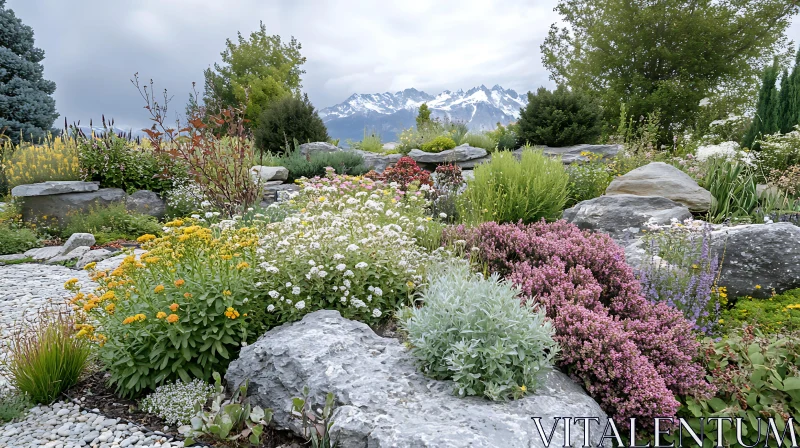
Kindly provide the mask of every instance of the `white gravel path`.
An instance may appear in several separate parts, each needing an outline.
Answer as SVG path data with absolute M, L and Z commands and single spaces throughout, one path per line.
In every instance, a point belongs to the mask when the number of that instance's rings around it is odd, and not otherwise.
M 50 406 L 37 406 L 30 410 L 26 417 L 18 422 L 0 425 L 0 448 L 29 448 L 36 447 L 59 448 L 90 447 L 100 448 L 145 447 L 170 447 L 183 446 L 183 441 L 174 441 L 168 436 L 100 415 L 97 410 L 86 410 L 75 404 L 67 402 L 58 402 Z M 15 325 L 27 324 L 34 319 L 38 309 L 51 306 L 65 306 L 65 300 L 71 296 L 62 286 L 70 278 L 77 278 L 85 290 L 90 290 L 95 286 L 85 271 L 58 266 L 35 264 L 0 266 L 0 335 L 4 340 Z M 116 267 L 125 256 L 117 256 L 97 264 L 99 269 L 110 269 Z M 6 380 L 0 376 L 0 388 L 7 387 Z M 5 355 L 0 349 L 0 358 Z

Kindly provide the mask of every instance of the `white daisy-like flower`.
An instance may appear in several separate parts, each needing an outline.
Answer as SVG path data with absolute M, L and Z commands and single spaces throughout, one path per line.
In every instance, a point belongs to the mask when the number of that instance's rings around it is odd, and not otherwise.
M 373 291 L 375 295 L 379 297 L 382 296 L 382 292 L 381 288 L 377 287 L 375 287 Z
M 275 308 L 275 306 L 271 304 L 267 306 L 267 311 L 269 312 L 273 312 Z
M 293 286 L 291 282 L 287 282 L 285 285 L 285 287 L 289 288 Z
M 360 262 L 355 265 L 355 267 L 358 269 L 363 269 L 369 266 L 368 265 L 366 262 Z
M 273 290 L 269 291 L 268 295 L 274 299 L 276 299 L 281 296 L 280 295 L 277 291 Z
M 336 267 L 337 270 L 340 271 L 344 271 L 346 269 L 346 265 L 344 264 L 338 264 Z
M 303 310 L 301 309 L 305 308 L 305 303 L 304 301 L 300 301 L 296 303 L 295 306 L 298 310 Z
M 349 288 L 351 285 L 351 283 L 349 279 L 344 279 L 343 284 L 346 288 Z
M 347 246 L 346 250 L 350 252 L 359 250 L 359 248 L 358 246 L 354 244 L 351 244 Z
M 350 277 L 354 276 L 354 272 L 352 270 L 348 270 L 342 275 L 345 277 Z
M 340 260 L 345 258 L 344 255 L 342 255 L 337 253 L 333 255 L 334 260 Z
M 322 270 L 321 269 L 318 273 L 318 275 L 321 279 L 322 278 L 326 277 L 328 273 L 326 271 Z
M 309 265 L 314 266 L 316 265 L 316 262 L 313 260 L 309 260 L 308 263 Z
M 377 318 L 381 317 L 382 313 L 379 309 L 375 308 L 372 313 L 373 317 Z
M 295 287 L 292 288 L 292 294 L 295 295 L 299 295 L 301 291 L 300 287 L 295 286 Z
M 205 218 L 211 218 L 215 215 L 211 212 L 207 212 L 204 214 Z

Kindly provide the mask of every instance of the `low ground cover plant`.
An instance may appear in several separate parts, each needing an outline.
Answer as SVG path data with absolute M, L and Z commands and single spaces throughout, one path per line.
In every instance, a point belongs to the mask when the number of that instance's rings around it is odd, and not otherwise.
M 724 327 L 733 330 L 742 328 L 749 325 L 757 328 L 766 335 L 777 334 L 785 334 L 800 331 L 800 289 L 795 289 L 763 299 L 748 297 L 738 298 L 732 307 L 724 312 L 722 316 Z M 762 287 L 758 285 L 758 290 Z
M 215 390 L 213 386 L 199 379 L 195 379 L 190 382 L 177 381 L 157 387 L 155 391 L 145 397 L 140 403 L 140 408 L 144 411 L 156 415 L 164 420 L 169 425 L 183 426 L 189 424 L 191 419 L 195 416 L 197 405 L 204 406 Z
M 105 206 L 99 206 L 91 208 L 88 213 L 76 213 L 69 215 L 66 223 L 60 231 L 62 237 L 67 238 L 74 233 L 90 233 L 94 235 L 97 244 L 103 244 L 120 239 L 132 241 L 145 234 L 157 234 L 161 232 L 162 226 L 157 219 L 151 216 L 128 211 L 123 203 Z
M 647 419 L 657 416 L 674 416 L 680 406 L 674 395 L 707 396 L 713 389 L 704 378 L 704 370 L 695 361 L 699 348 L 690 323 L 676 310 L 663 303 L 653 304 L 644 298 L 632 270 L 625 262 L 624 251 L 606 235 L 589 233 L 563 221 L 553 223 L 517 224 L 485 223 L 471 230 L 459 225 L 446 232 L 447 242 L 464 241 L 466 251 L 490 272 L 496 272 L 516 285 L 527 299 L 543 305 L 554 324 L 556 341 L 562 349 L 558 366 L 584 387 L 610 416 L 622 423 L 632 417 Z
M 551 322 L 546 320 L 545 313 L 531 302 L 520 305 L 519 290 L 508 282 L 499 280 L 498 273 L 486 278 L 479 274 L 472 274 L 467 262 L 453 262 L 435 268 L 426 288 L 419 300 L 423 306 L 409 308 L 406 317 L 401 323 L 407 333 L 413 355 L 417 358 L 422 372 L 435 379 L 451 379 L 455 382 L 454 393 L 460 396 L 483 396 L 493 400 L 520 398 L 529 392 L 534 393 L 558 353 L 558 346 L 553 339 L 553 328 Z
M 34 231 L 13 223 L 0 223 L 0 255 L 23 253 L 30 249 L 40 246 L 39 239 Z
M 430 141 L 422 144 L 420 148 L 423 152 L 438 153 L 447 150 L 452 149 L 456 147 L 456 143 L 451 137 L 445 136 L 438 136 Z
M 20 419 L 24 416 L 29 409 L 33 407 L 33 404 L 26 394 L 22 393 L 6 388 L 0 391 L 0 423 L 4 423 Z
M 465 221 L 472 224 L 491 221 L 502 222 L 534 222 L 544 219 L 558 219 L 566 202 L 568 193 L 569 178 L 561 162 L 544 155 L 541 151 L 526 147 L 519 160 L 510 152 L 496 152 L 489 162 L 479 165 L 474 170 L 474 179 L 467 182 L 467 186 L 462 196 L 459 212 Z

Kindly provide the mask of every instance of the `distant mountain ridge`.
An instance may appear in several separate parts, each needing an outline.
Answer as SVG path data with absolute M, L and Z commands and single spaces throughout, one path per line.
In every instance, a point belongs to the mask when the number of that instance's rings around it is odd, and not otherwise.
M 519 118 L 520 108 L 527 104 L 527 96 L 496 85 L 490 89 L 483 85 L 464 91 L 460 89 L 454 92 L 446 90 L 435 96 L 412 88 L 394 93 L 354 94 L 342 103 L 319 110 L 319 114 L 325 123 L 332 138 L 362 140 L 365 128 L 369 131 L 376 130 L 385 142 L 397 140 L 397 136 L 401 131 L 414 125 L 418 109 L 421 104 L 427 103 L 433 118 L 448 118 L 452 120 L 465 122 L 471 130 L 477 131 L 494 129 L 498 122 L 506 124 Z

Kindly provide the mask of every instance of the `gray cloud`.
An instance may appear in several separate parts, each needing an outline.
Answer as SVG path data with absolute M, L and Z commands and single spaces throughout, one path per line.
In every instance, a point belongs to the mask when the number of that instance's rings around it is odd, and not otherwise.
M 303 53 L 307 58 L 304 90 L 319 108 L 339 103 L 353 93 L 371 93 L 415 88 L 433 93 L 494 83 L 523 92 L 551 83 L 541 63 L 539 47 L 551 23 L 559 19 L 552 9 L 557 0 L 404 0 L 400 1 L 322 0 L 118 0 L 114 1 L 10 0 L 6 3 L 24 22 L 34 28 L 37 45 L 46 51 L 45 76 L 57 83 L 56 99 L 58 112 L 70 120 L 97 120 L 102 113 L 123 125 L 146 126 L 148 117 L 138 93 L 129 80 L 136 71 L 143 80 L 155 79 L 157 89 L 167 89 L 173 97 L 172 111 L 182 112 L 194 80 L 202 92 L 202 70 L 219 61 L 226 37 L 234 39 L 238 30 L 246 35 L 258 28 L 259 19 L 265 22 L 269 33 L 295 37 L 303 44 Z M 788 36 L 800 39 L 800 20 L 795 20 Z

